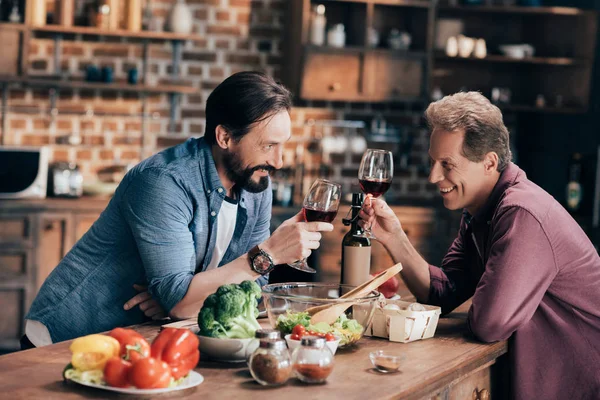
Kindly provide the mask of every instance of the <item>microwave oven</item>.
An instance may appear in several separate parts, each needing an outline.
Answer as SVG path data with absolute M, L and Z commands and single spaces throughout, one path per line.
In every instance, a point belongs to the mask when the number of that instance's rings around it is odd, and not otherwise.
M 0 199 L 45 198 L 47 191 L 49 148 L 45 147 L 14 147 L 0 146 Z

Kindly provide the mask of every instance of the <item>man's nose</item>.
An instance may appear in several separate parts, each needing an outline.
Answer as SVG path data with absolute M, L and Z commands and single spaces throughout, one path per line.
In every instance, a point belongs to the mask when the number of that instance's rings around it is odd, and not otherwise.
M 440 166 L 436 163 L 434 163 L 431 167 L 430 173 L 428 179 L 429 183 L 435 184 L 443 180 L 443 175 L 440 170 Z
M 271 160 L 270 165 L 277 169 L 281 169 L 283 166 L 283 150 L 282 148 L 278 148 L 274 153 L 273 159 Z

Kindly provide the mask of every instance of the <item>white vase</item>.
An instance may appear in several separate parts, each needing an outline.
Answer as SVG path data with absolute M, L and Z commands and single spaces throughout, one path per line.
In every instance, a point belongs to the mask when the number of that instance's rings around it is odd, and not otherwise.
M 193 23 L 193 19 L 191 11 L 188 6 L 185 2 L 185 0 L 177 0 L 172 9 L 170 13 L 168 22 L 169 30 L 176 33 L 187 34 L 192 33 Z

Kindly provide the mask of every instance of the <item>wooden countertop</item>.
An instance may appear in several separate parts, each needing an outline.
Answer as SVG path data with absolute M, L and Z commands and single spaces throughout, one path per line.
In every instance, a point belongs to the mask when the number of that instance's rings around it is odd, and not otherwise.
M 64 211 L 89 212 L 97 212 L 99 213 L 105 209 L 111 198 L 106 196 L 84 196 L 80 198 L 56 198 L 34 199 L 0 199 L 0 211 L 13 211 L 25 212 L 36 211 L 41 212 Z M 418 206 L 414 205 L 391 205 L 392 209 L 397 210 L 402 210 L 411 213 L 433 212 L 436 208 L 429 205 Z M 300 210 L 302 206 L 285 207 L 273 206 L 273 214 L 294 214 Z M 339 213 L 347 211 L 349 204 L 341 204 Z
M 395 398 L 408 399 L 418 399 L 489 363 L 507 352 L 507 342 L 484 344 L 465 336 L 466 328 L 465 320 L 468 307 L 468 302 L 445 318 L 441 318 L 434 338 L 405 344 L 374 338 L 363 338 L 355 349 L 341 350 L 336 354 L 334 371 L 325 385 L 307 386 L 292 378 L 284 387 L 265 389 L 253 381 L 247 369 L 239 365 L 219 363 L 201 360 L 196 370 L 204 376 L 205 381 L 197 387 L 176 395 L 177 398 L 228 399 L 250 398 L 273 399 L 327 399 L 340 398 L 345 400 L 370 398 L 389 399 Z M 53 399 L 113 398 L 112 393 L 63 383 L 61 376 L 63 368 L 70 361 L 69 342 L 63 342 L 51 346 L 0 356 L 0 387 L 6 399 L 36 398 Z M 406 354 L 406 359 L 399 373 L 383 375 L 373 371 L 368 355 L 370 351 L 384 349 Z M 133 327 L 149 339 L 153 339 L 159 331 L 159 324 L 145 324 Z

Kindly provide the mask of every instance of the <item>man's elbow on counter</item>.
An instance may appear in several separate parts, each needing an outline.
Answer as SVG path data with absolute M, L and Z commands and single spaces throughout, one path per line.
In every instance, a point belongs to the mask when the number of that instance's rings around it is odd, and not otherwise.
M 509 338 L 513 332 L 508 326 L 501 321 L 489 319 L 474 319 L 471 315 L 468 319 L 468 323 L 469 331 L 479 340 L 486 343 L 491 343 L 505 340 Z
M 178 304 L 172 308 L 168 314 L 171 319 L 176 320 L 182 320 L 192 318 L 197 316 L 195 315 L 190 314 L 189 310 L 185 310 L 181 305 L 181 303 Z

